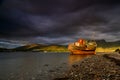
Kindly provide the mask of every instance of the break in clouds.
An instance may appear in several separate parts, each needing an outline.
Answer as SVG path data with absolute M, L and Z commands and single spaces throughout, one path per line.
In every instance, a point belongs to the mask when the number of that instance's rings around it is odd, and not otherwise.
M 104 39 L 108 41 L 113 41 L 120 40 L 120 26 L 120 2 L 118 2 L 114 0 L 2 0 L 0 4 L 0 38 L 3 39 L 12 39 L 23 40 L 27 40 L 31 42 L 53 43 L 57 43 L 64 44 L 75 40 L 79 38 L 83 38 L 90 39 L 94 34 L 94 39 Z

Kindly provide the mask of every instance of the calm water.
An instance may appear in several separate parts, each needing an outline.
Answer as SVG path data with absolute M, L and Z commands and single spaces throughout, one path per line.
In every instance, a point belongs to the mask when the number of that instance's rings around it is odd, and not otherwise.
M 37 77 L 39 77 L 39 80 L 45 80 L 50 79 L 51 75 L 53 76 L 55 76 L 51 74 L 57 74 L 57 71 L 60 72 L 64 71 L 70 68 L 71 65 L 78 61 L 79 61 L 85 57 L 88 57 L 88 55 L 69 55 L 69 53 L 49 53 L 33 52 L 13 52 L 15 53 L 10 52 L 6 53 L 7 52 L 3 53 L 5 52 L 2 53 L 1 51 L 0 56 L 0 80 L 36 80 Z

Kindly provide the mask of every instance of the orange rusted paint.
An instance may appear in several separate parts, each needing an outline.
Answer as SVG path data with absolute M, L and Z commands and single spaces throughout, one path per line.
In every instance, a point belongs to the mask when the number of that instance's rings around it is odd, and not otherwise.
M 92 49 L 91 46 L 90 48 L 91 44 L 87 45 L 88 44 L 80 45 L 80 46 L 75 44 L 76 42 L 72 43 L 71 42 L 68 46 L 68 50 L 72 53 L 70 54 L 74 54 L 79 55 L 77 54 L 84 55 L 82 54 L 89 55 L 93 55 L 97 53 L 95 51 L 97 46 L 96 41 L 95 44 L 92 45 L 94 47 Z M 84 42 L 85 42 L 85 41 L 84 40 Z
M 87 55 L 92 55 L 97 53 L 93 50 L 92 51 L 90 50 L 83 50 L 85 51 L 79 50 L 71 50 L 71 52 L 70 50 L 71 54 L 80 55 L 84 55 L 82 54 Z

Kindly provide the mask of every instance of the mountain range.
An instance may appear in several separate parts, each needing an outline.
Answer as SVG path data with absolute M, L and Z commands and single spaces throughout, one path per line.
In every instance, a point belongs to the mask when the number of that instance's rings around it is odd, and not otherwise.
M 45 51 L 49 52 L 47 51 L 52 52 L 59 52 L 63 51 L 61 52 L 67 51 L 67 46 L 65 45 L 54 45 L 56 44 L 51 45 L 39 44 L 29 44 L 27 45 L 18 47 L 11 49 L 4 48 L 0 48 L 1 53 L 2 52 L 7 51 L 11 51 L 9 52 L 14 51 L 12 52 L 19 51 L 27 51 L 40 52 L 45 52 Z
M 67 52 L 68 50 L 67 49 L 67 45 L 61 45 L 53 44 L 49 45 L 45 44 L 26 44 L 26 45 L 13 48 L 9 49 L 4 47 L 1 47 L 0 50 L 1 52 L 10 51 L 10 52 L 13 51 L 13 52 L 18 51 L 27 51 L 40 52 Z M 98 47 L 99 48 L 110 48 L 114 47 L 114 49 L 117 48 L 115 49 L 120 48 L 120 41 L 111 42 L 107 42 L 104 40 L 96 40 Z

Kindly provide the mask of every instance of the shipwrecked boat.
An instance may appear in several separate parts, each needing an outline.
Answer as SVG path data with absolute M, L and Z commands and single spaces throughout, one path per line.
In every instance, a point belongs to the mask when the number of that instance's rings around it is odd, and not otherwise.
M 89 40 L 79 39 L 79 40 L 69 44 L 68 46 L 68 50 L 72 53 L 70 54 L 89 54 L 87 55 L 92 54 L 96 54 L 95 49 L 96 51 L 97 43 L 93 40 Z

